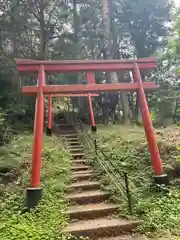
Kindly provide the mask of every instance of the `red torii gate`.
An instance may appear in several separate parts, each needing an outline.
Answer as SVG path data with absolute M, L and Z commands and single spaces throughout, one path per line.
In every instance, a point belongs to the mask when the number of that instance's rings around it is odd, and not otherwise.
M 32 156 L 31 188 L 27 189 L 27 199 L 29 208 L 35 207 L 41 198 L 42 191 L 40 187 L 40 174 L 41 164 L 42 144 L 44 121 L 44 99 L 45 95 L 60 94 L 75 94 L 104 92 L 125 91 L 137 91 L 138 93 L 140 108 L 144 125 L 149 150 L 156 183 L 161 184 L 167 184 L 168 180 L 167 175 L 164 173 L 159 151 L 156 141 L 156 139 L 145 95 L 144 89 L 153 89 L 157 87 L 153 82 L 143 83 L 139 70 L 152 69 L 156 68 L 156 58 L 149 58 L 134 60 L 103 60 L 61 61 L 47 61 L 25 60 L 16 60 L 19 72 L 38 72 L 37 86 L 24 86 L 22 89 L 23 94 L 28 95 L 36 95 L 36 105 L 34 125 L 34 136 Z M 59 86 L 55 85 L 45 85 L 45 72 L 86 72 L 91 84 L 84 85 L 63 85 Z M 134 83 L 103 84 L 95 84 L 94 71 L 102 71 L 106 72 L 111 71 L 132 71 L 133 73 Z
M 88 101 L 90 114 L 91 123 L 92 127 L 92 131 L 96 131 L 96 126 L 94 116 L 93 108 L 92 104 L 92 100 L 91 97 L 95 97 L 99 96 L 99 94 L 83 93 L 79 94 L 57 94 L 51 95 L 53 94 L 48 95 L 48 121 L 47 132 L 47 136 L 51 136 L 52 134 L 52 97 L 88 97 Z

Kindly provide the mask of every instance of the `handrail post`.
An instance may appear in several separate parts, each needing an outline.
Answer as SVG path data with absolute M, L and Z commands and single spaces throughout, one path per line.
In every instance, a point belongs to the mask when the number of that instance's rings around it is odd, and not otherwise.
M 132 215 L 132 209 L 131 196 L 129 188 L 129 185 L 128 176 L 126 172 L 124 172 L 124 177 L 126 189 L 127 198 L 128 202 L 129 213 Z
M 49 95 L 48 98 L 48 125 L 46 130 L 46 134 L 47 136 L 51 136 L 52 134 L 52 95 Z
M 74 105 L 72 103 L 73 111 L 73 122 L 75 125 L 75 112 Z
M 96 157 L 97 155 L 97 149 L 98 151 L 97 146 L 97 141 L 98 140 L 94 139 L 94 144 Z
M 68 116 L 68 121 L 70 121 L 70 116 L 69 105 L 69 101 L 68 104 L 68 110 L 67 108 Z

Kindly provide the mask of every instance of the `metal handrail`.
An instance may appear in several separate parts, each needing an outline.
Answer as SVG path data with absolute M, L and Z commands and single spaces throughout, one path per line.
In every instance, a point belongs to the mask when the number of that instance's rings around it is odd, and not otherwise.
M 89 145 L 91 145 L 91 150 L 93 146 L 94 147 L 94 151 L 95 153 L 96 159 L 109 177 L 113 182 L 113 183 L 120 192 L 123 197 L 127 200 L 129 213 L 132 215 L 132 202 L 131 195 L 129 187 L 128 175 L 127 172 L 119 170 L 117 165 L 115 164 L 110 160 L 109 161 L 109 156 L 104 153 L 102 149 L 98 146 L 97 141 L 96 139 L 93 139 L 87 131 L 85 131 L 84 123 L 79 119 L 77 113 L 71 112 L 64 112 L 66 120 L 82 133 L 83 139 Z M 121 182 L 120 179 L 124 179 Z M 116 171 L 113 170 L 116 169 Z

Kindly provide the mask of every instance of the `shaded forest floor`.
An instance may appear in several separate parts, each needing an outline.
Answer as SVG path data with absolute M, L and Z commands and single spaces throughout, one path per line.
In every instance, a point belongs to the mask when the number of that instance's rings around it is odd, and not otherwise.
M 180 163 L 179 165 L 180 157 L 179 147 L 180 141 L 180 128 L 174 127 L 163 129 L 156 129 L 157 139 L 165 171 L 169 174 L 173 184 L 169 188 L 163 187 L 160 192 L 159 189 L 154 187 L 152 183 L 153 175 L 149 153 L 148 153 L 146 140 L 143 128 L 138 127 L 114 125 L 108 126 L 99 125 L 98 130 L 99 144 L 103 150 L 116 165 L 120 169 L 128 172 L 130 183 L 130 188 L 133 200 L 133 215 L 142 220 L 139 231 L 154 239 L 157 237 L 164 237 L 168 239 L 180 239 L 180 228 L 179 224 L 180 220 L 180 173 Z M 102 183 L 108 191 L 114 191 L 114 199 L 119 202 L 121 206 L 120 212 L 128 215 L 127 208 L 127 203 L 122 200 L 122 196 L 113 189 L 113 183 L 109 181 L 109 179 L 105 173 L 102 178 Z

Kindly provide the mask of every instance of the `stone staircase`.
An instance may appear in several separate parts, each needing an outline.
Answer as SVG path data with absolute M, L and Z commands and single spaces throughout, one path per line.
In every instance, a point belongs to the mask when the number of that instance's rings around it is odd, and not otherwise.
M 81 143 L 78 138 L 78 136 L 70 125 L 66 124 L 59 124 L 59 132 L 69 149 L 71 153 L 72 157 L 72 169 L 71 182 L 67 189 L 67 196 L 69 200 L 70 204 L 68 211 L 69 219 L 69 225 L 64 231 L 71 234 L 76 237 L 83 236 L 93 240 L 98 240 L 102 239 L 106 240 L 131 240 L 129 239 L 138 240 L 142 240 L 145 238 L 138 238 L 127 234 L 131 234 L 136 228 L 138 224 L 138 221 L 128 220 L 117 216 L 118 205 L 109 202 L 109 193 L 104 192 L 100 189 L 100 185 L 97 174 L 88 163 L 88 159 L 86 158 L 84 149 Z

